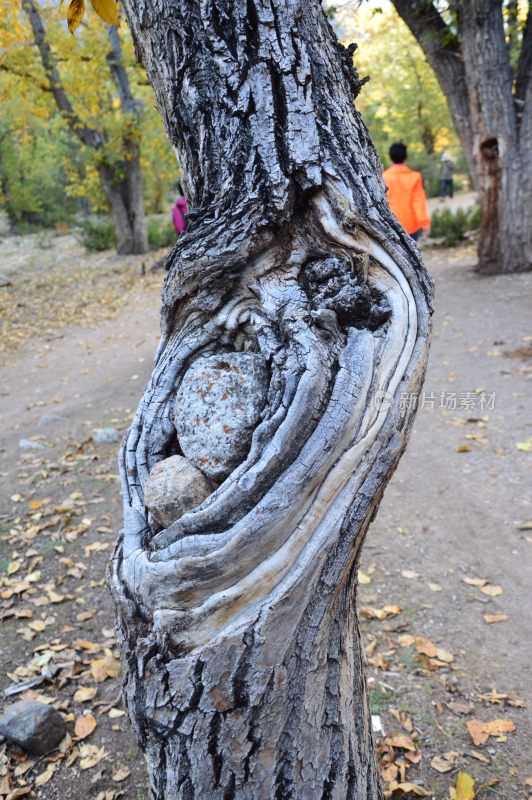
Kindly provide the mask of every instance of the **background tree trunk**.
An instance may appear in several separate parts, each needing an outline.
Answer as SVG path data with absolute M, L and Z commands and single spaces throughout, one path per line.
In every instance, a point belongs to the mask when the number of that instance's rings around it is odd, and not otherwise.
M 339 46 L 318 1 L 158 0 L 150 4 L 125 0 L 127 18 L 181 166 L 190 211 L 189 226 L 173 251 L 163 296 L 162 337 L 153 373 L 121 452 L 125 527 L 114 552 L 110 580 L 118 614 L 127 708 L 148 762 L 152 799 L 376 800 L 381 794 L 370 723 L 355 606 L 357 563 L 364 536 L 407 440 L 415 409 L 403 395 L 420 390 L 427 356 L 431 287 L 416 247 L 389 211 L 374 149 L 352 102 L 362 84 L 352 66 L 352 52 Z M 202 504 L 163 529 L 145 507 L 145 482 L 155 465 L 184 450 L 175 428 L 175 411 L 193 411 L 175 395 L 188 368 L 202 355 L 252 352 L 267 365 L 269 389 L 246 457 Z
M 22 6 L 30 22 L 34 39 L 56 106 L 74 135 L 85 145 L 99 154 L 98 171 L 104 193 L 109 205 L 115 230 L 118 254 L 146 253 L 148 249 L 138 132 L 131 123 L 139 116 L 140 109 L 132 95 L 126 71 L 122 62 L 121 48 L 117 30 L 109 25 L 109 37 L 111 49 L 108 59 L 111 73 L 119 94 L 122 110 L 126 117 L 126 132 L 123 138 L 123 158 L 118 162 L 109 160 L 105 155 L 106 136 L 101 132 L 83 123 L 76 112 L 62 83 L 37 5 L 33 0 L 23 0 Z
M 479 248 L 479 271 L 485 274 L 532 270 L 532 151 L 530 147 L 532 124 L 532 26 L 530 9 L 523 32 L 519 56 L 514 76 L 511 69 L 508 44 L 506 40 L 501 0 L 454 0 L 449 9 L 457 16 L 457 34 L 444 20 L 433 3 L 393 0 L 396 9 L 420 44 L 439 81 L 447 100 L 456 130 L 460 138 L 481 206 L 481 224 Z M 515 41 L 516 34 L 513 28 L 511 32 Z
M 457 0 L 459 35 L 462 46 L 474 134 L 474 156 L 476 160 L 481 208 L 481 221 L 479 251 L 479 270 L 485 274 L 522 271 L 532 269 L 532 157 L 529 139 L 523 137 L 528 119 L 532 117 L 532 105 L 527 105 L 524 118 L 518 121 L 514 102 L 508 46 L 506 42 L 501 3 L 494 0 Z
M 101 177 L 112 212 L 117 241 L 117 252 L 122 253 L 145 253 L 148 249 L 147 227 L 144 206 L 144 195 L 140 156 L 140 133 L 142 110 L 142 104 L 133 96 L 127 72 L 123 63 L 121 43 L 116 27 L 110 25 L 107 30 L 111 49 L 107 58 L 112 76 L 119 95 L 122 112 L 125 118 L 123 141 L 123 148 L 125 157 L 121 163 L 113 166 L 109 175 L 109 167 L 102 166 Z

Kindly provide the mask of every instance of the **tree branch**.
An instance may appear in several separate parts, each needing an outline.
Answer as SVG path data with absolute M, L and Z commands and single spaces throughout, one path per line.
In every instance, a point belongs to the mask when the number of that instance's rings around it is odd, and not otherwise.
M 139 115 L 142 109 L 142 104 L 132 93 L 128 75 L 123 63 L 121 42 L 116 26 L 110 25 L 108 28 L 108 36 L 111 47 L 107 60 L 112 77 L 118 92 L 123 112 L 127 114 Z
M 47 92 L 51 92 L 52 90 L 50 86 L 45 84 L 41 82 L 36 82 L 35 76 L 29 73 L 15 68 L 4 63 L 0 63 L 0 69 L 8 73 L 31 81 L 33 85 L 42 91 Z
M 37 6 L 33 0 L 23 0 L 22 7 L 29 19 L 33 34 L 35 44 L 39 51 L 41 62 L 50 85 L 50 89 L 58 109 L 72 131 L 85 145 L 94 149 L 100 149 L 104 144 L 103 135 L 98 131 L 86 125 L 75 111 L 62 83 L 50 46 L 46 39 L 45 29 Z

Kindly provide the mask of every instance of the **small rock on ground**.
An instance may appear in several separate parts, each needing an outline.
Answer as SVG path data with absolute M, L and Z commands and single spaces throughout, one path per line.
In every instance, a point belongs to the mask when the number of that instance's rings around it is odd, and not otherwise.
M 117 429 L 110 427 L 101 428 L 95 429 L 92 436 L 93 442 L 98 444 L 107 443 L 118 442 L 121 438 L 121 434 Z
M 62 716 L 51 706 L 35 701 L 22 700 L 11 705 L 0 718 L 0 735 L 9 741 L 18 745 L 27 751 L 40 755 L 47 753 L 59 744 L 66 732 L 66 725 Z

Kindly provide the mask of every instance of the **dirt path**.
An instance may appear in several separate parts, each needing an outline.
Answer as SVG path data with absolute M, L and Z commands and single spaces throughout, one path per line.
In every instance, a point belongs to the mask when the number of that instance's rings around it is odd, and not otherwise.
M 455 194 L 452 199 L 447 197 L 442 201 L 438 198 L 429 198 L 428 203 L 431 215 L 436 210 L 447 208 L 451 209 L 453 212 L 460 208 L 466 209 L 471 207 L 478 203 L 477 193 L 473 192 L 462 192 Z
M 427 256 L 437 287 L 434 339 L 423 407 L 418 414 L 412 439 L 369 533 L 361 567 L 362 626 L 367 637 L 372 708 L 388 739 L 380 745 L 389 780 L 417 781 L 438 800 L 448 797 L 459 767 L 477 778 L 477 786 L 498 780 L 478 796 L 512 799 L 526 797 L 532 724 L 529 709 L 509 704 L 527 696 L 532 682 L 532 623 L 530 615 L 532 532 L 516 527 L 532 518 L 528 485 L 531 454 L 515 447 L 530 437 L 530 361 L 504 354 L 532 346 L 529 327 L 532 275 L 478 279 L 470 269 L 473 260 L 465 250 Z M 29 692 L 54 703 L 68 715 L 70 729 L 85 711 L 93 715 L 98 726 L 86 740 L 70 743 L 59 762 L 30 764 L 9 786 L 29 785 L 54 765 L 55 772 L 31 796 L 77 800 L 88 798 L 142 800 L 147 797 L 145 778 L 130 728 L 121 713 L 110 602 L 103 581 L 106 563 L 121 519 L 116 470 L 116 443 L 98 444 L 91 438 L 97 428 L 112 427 L 124 432 L 149 374 L 158 336 L 159 276 L 142 278 L 138 268 L 103 259 L 88 302 L 99 322 L 93 327 L 61 326 L 58 338 L 39 339 L 40 317 L 33 318 L 35 336 L 8 353 L 0 397 L 3 436 L 0 457 L 3 490 L 0 508 L 0 540 L 2 643 L 0 689 L 38 674 L 44 665 L 65 664 L 54 677 Z M 108 287 L 108 270 L 118 270 L 117 291 L 127 270 L 129 305 L 118 306 L 113 319 L 103 319 L 97 312 L 99 286 Z M 516 730 L 474 746 L 465 726 L 471 719 L 514 721 Z M 449 751 L 449 771 L 442 774 L 430 765 L 433 758 Z M 9 300 L 24 302 L 25 284 L 17 285 L 15 276 Z M 14 751 L 0 757 L 0 783 Z M 478 699 L 494 687 L 507 698 Z M 485 614 L 507 615 L 505 621 L 487 624 Z M 78 689 L 91 689 L 94 696 L 82 702 Z M 32 441 L 39 449 L 21 449 L 20 439 Z

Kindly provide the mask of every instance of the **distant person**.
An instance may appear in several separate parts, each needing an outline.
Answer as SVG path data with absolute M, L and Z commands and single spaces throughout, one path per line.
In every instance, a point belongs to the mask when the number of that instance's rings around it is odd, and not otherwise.
M 405 163 L 407 156 L 407 147 L 402 143 L 393 143 L 389 151 L 390 158 L 393 163 L 382 175 L 387 188 L 387 194 L 391 210 L 410 236 L 417 240 L 422 231 L 427 236 L 430 232 L 430 219 L 426 196 L 423 186 L 421 173 L 410 169 Z
M 445 197 L 453 198 L 454 191 L 453 178 L 453 174 L 456 169 L 456 167 L 452 159 L 448 153 L 443 153 L 441 159 L 441 165 L 440 169 L 441 175 L 440 202 L 444 202 Z
M 187 203 L 185 198 L 181 195 L 176 201 L 173 208 L 172 219 L 175 230 L 178 236 L 185 231 L 187 224 Z

